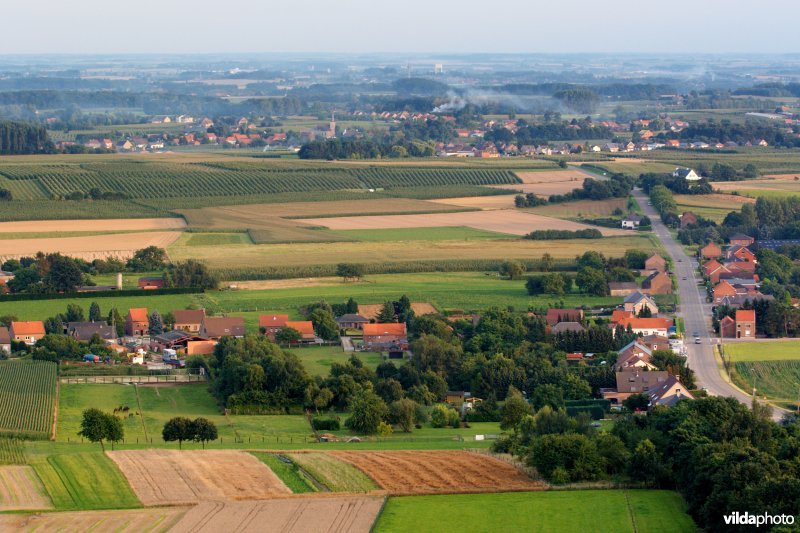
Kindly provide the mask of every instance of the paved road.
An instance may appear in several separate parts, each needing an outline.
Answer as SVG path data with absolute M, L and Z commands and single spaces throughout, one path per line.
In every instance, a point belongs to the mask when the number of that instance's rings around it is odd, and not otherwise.
M 662 242 L 663 246 L 672 259 L 677 280 L 680 303 L 677 315 L 683 318 L 686 337 L 687 356 L 689 365 L 694 371 L 699 385 L 705 387 L 711 395 L 730 396 L 749 406 L 752 402 L 752 398 L 727 382 L 720 374 L 712 348 L 718 341 L 711 326 L 711 304 L 706 303 L 705 288 L 697 283 L 700 281 L 696 260 L 688 256 L 680 244 L 675 241 L 653 207 L 648 204 L 649 198 L 639 189 L 635 189 L 633 195 L 646 215 L 651 219 L 654 232 Z M 786 411 L 774 407 L 774 419 L 779 420 Z M 699 333 L 702 343 L 694 344 L 694 332 Z

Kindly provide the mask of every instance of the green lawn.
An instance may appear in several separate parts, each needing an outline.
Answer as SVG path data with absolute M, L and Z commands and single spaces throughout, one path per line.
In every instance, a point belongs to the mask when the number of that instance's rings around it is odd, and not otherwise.
M 772 342 L 732 342 L 724 344 L 724 354 L 734 362 L 763 361 L 794 360 L 800 361 L 800 341 L 776 341 Z
M 464 227 L 433 227 L 429 228 L 407 228 L 385 229 L 353 230 L 340 230 L 333 233 L 362 241 L 378 242 L 389 241 L 428 241 L 453 240 L 500 239 L 509 239 L 520 240 L 519 236 Z
M 684 502 L 677 493 L 666 491 L 627 490 L 630 509 L 623 490 L 588 490 L 583 491 L 502 493 L 492 494 L 398 497 L 389 499 L 374 528 L 376 532 L 414 531 L 418 533 L 445 531 L 498 532 L 602 531 L 651 533 L 662 532 L 694 532 L 695 528 L 692 519 L 686 514 Z
M 308 372 L 311 376 L 318 376 L 327 377 L 331 366 L 335 362 L 344 363 L 348 361 L 352 353 L 344 352 L 340 346 L 314 346 L 312 347 L 291 348 L 288 351 L 298 356 Z M 369 352 L 365 352 L 354 354 L 368 367 L 374 369 L 383 361 L 381 354 Z M 401 364 L 403 361 L 393 360 L 396 365 Z

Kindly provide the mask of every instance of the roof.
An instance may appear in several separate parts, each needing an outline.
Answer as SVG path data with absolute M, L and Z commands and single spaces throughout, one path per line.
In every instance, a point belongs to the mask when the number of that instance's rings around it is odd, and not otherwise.
M 406 323 L 384 323 L 382 324 L 364 324 L 363 333 L 364 336 L 380 336 L 385 335 L 406 336 Z
M 87 340 L 96 334 L 105 339 L 116 338 L 116 331 L 111 328 L 105 321 L 90 322 L 70 322 L 66 324 L 67 333 L 80 340 Z
M 356 322 L 365 323 L 369 322 L 369 319 L 359 314 L 355 313 L 348 313 L 341 316 L 336 319 L 337 323 L 352 323 Z
M 735 322 L 733 318 L 727 315 L 720 320 L 720 324 L 727 323 L 731 323 Z
M 10 333 L 8 328 L 0 326 L 0 344 L 10 344 Z
M 560 322 L 553 326 L 552 330 L 553 334 L 571 331 L 576 332 L 584 331 L 584 327 L 578 322 L 568 321 L 563 321 L 565 322 Z
M 724 266 L 715 259 L 711 259 L 703 265 L 703 269 L 706 274 L 710 274 L 722 267 Z
M 666 379 L 657 386 L 647 391 L 651 401 L 659 405 L 673 406 L 679 401 L 683 399 L 694 399 L 692 395 L 682 386 L 677 394 L 668 394 L 675 385 L 681 385 L 676 376 L 669 374 Z
M 11 322 L 10 330 L 15 335 L 45 335 L 45 329 L 42 321 L 18 321 L 16 322 Z
M 640 350 L 648 354 L 648 355 L 652 354 L 652 350 L 645 345 L 635 340 L 620 349 L 618 352 L 619 353 L 629 350 L 631 348 L 635 348 Z
M 666 278 L 666 282 L 667 281 L 671 283 L 670 277 L 666 274 L 662 272 L 657 271 L 649 275 L 642 283 L 642 288 L 650 288 L 655 279 L 662 278 Z
M 285 321 L 285 327 L 294 329 L 301 333 L 301 335 L 306 336 L 314 336 L 313 322 L 309 321 Z
M 176 324 L 200 324 L 205 316 L 205 309 L 200 309 L 198 310 L 176 310 L 172 312 Z
M 612 312 L 611 321 L 613 323 L 617 323 L 623 319 L 632 317 L 635 315 L 631 312 L 620 309 L 616 309 Z
M 754 238 L 745 234 L 741 233 L 737 233 L 729 237 L 729 241 L 736 240 L 754 240 Z
M 240 317 L 205 317 L 202 323 L 202 327 L 207 335 L 212 337 L 231 336 L 244 336 L 245 332 L 245 327 L 244 318 Z
M 630 325 L 634 329 L 667 329 L 672 326 L 672 321 L 668 319 L 659 317 L 642 318 L 632 317 L 621 320 L 619 324 L 626 328 Z
M 269 328 L 271 327 L 276 328 L 280 328 L 285 326 L 288 320 L 289 316 L 286 314 L 267 314 L 265 315 L 259 315 L 259 327 Z
M 610 290 L 618 290 L 637 289 L 639 288 L 637 282 L 609 282 L 608 285 Z
M 735 319 L 738 323 L 740 321 L 751 322 L 755 322 L 756 318 L 755 311 L 753 310 L 744 310 L 740 309 L 735 312 Z
M 666 371 L 649 371 L 633 370 L 628 369 L 627 371 L 616 373 L 616 377 L 617 391 L 624 393 L 641 393 L 655 390 L 668 380 L 670 374 Z
M 148 322 L 148 314 L 146 308 L 131 308 L 128 315 L 132 322 Z
M 625 297 L 623 301 L 625 303 L 634 304 L 638 304 L 641 300 L 646 300 L 654 304 L 655 304 L 654 300 L 650 296 L 639 291 L 637 291 Z
M 154 337 L 154 340 L 165 344 L 178 342 L 193 336 L 181 330 L 173 330 L 171 331 L 165 332 Z
M 575 321 L 583 318 L 583 311 L 580 309 L 553 308 L 548 310 L 546 316 L 546 323 L 552 326 L 561 321 Z
M 652 255 L 647 258 L 645 262 L 649 262 L 655 260 L 656 260 L 661 263 L 666 263 L 666 261 L 661 255 L 654 253 Z

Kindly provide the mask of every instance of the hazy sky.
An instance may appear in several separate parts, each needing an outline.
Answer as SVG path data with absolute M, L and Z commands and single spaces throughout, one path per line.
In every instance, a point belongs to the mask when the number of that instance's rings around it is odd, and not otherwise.
M 766 0 L 744 3 L 728 0 L 611 1 L 581 0 L 562 1 L 508 0 L 500 2 L 468 0 L 409 0 L 389 2 L 378 0 L 191 0 L 79 0 L 71 3 L 60 0 L 1 0 L 0 9 L 2 24 L 1 54 L 38 53 L 343 52 L 431 52 L 653 52 L 676 53 L 766 52 L 771 53 L 800 52 L 800 39 L 792 26 L 800 17 L 800 3 L 796 0 Z

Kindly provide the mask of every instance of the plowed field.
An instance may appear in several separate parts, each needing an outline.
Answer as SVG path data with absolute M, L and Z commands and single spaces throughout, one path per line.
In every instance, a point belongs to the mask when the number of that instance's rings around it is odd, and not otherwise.
M 485 455 L 459 451 L 331 451 L 331 455 L 349 462 L 366 473 L 381 487 L 394 495 L 499 492 L 542 490 L 542 485 L 530 479 L 526 474 L 504 461 Z
M 169 450 L 144 450 L 140 451 L 117 451 L 108 453 L 128 480 L 135 493 L 144 505 L 159 505 L 192 503 L 202 501 L 219 500 L 259 499 L 292 493 L 273 472 L 254 456 L 243 452 L 198 450 L 185 451 Z
M 171 531 L 179 533 L 198 533 L 203 532 L 214 533 L 223 531 L 254 532 L 274 531 L 283 533 L 328 532 L 365 533 L 369 532 L 381 508 L 383 498 L 377 497 L 315 497 L 313 498 L 291 498 L 254 502 L 204 502 L 188 512 L 184 517 Z
M 94 531 L 127 533 L 152 532 L 167 532 L 187 511 L 187 507 L 163 507 L 159 508 L 140 510 L 90 511 L 49 513 L 22 515 L 0 515 L 0 531 L 36 531 L 41 533 L 54 532 L 80 532 Z
M 48 509 L 52 507 L 51 503 L 38 476 L 30 466 L 12 466 L 0 466 L 0 511 L 35 509 Z M 0 521 L 0 531 L 4 530 Z

